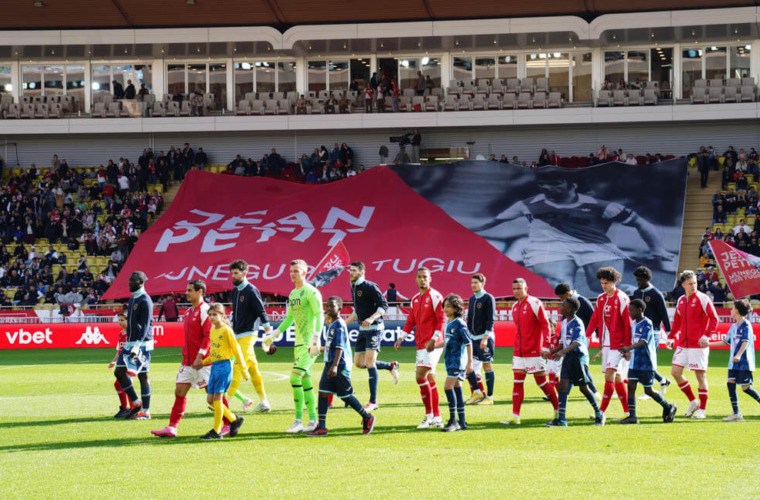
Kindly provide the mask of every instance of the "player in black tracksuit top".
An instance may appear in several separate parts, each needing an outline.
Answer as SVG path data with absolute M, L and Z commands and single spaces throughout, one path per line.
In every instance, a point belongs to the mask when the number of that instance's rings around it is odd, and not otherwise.
M 472 391 L 472 398 L 466 404 L 493 404 L 493 391 L 495 380 L 495 376 L 492 365 L 495 347 L 495 340 L 494 327 L 496 311 L 496 305 L 495 298 L 484 290 L 486 278 L 482 273 L 476 273 L 471 280 L 471 286 L 474 294 L 469 300 L 467 319 L 467 325 L 472 337 L 473 351 L 473 371 L 466 375 Z M 485 395 L 480 373 L 481 365 L 485 369 L 486 389 Z
M 388 308 L 388 303 L 379 288 L 375 283 L 365 280 L 365 265 L 361 262 L 353 262 L 349 269 L 352 299 L 354 304 L 354 311 L 345 323 L 349 324 L 354 321 L 359 322 L 359 333 L 355 347 L 354 363 L 359 368 L 364 368 L 368 369 L 370 396 L 369 401 L 365 408 L 369 412 L 377 408 L 378 370 L 389 370 L 393 377 L 394 383 L 398 383 L 398 369 L 400 364 L 396 361 L 388 362 L 376 360 L 380 349 L 384 326 L 382 316 Z
M 643 315 L 652 321 L 654 338 L 656 349 L 658 352 L 663 326 L 666 340 L 671 327 L 666 304 L 662 293 L 651 284 L 652 275 L 651 270 L 644 266 L 642 266 L 633 271 L 639 288 L 633 292 L 632 299 L 641 299 L 647 304 Z M 654 376 L 660 385 L 660 392 L 664 395 L 667 387 L 671 384 L 670 380 L 658 373 L 655 362 Z
M 140 419 L 150 419 L 150 413 L 151 385 L 148 377 L 153 341 L 152 323 L 153 303 L 150 297 L 145 291 L 144 286 L 147 277 L 142 271 L 135 271 L 129 277 L 129 289 L 133 295 L 129 300 L 127 314 L 127 342 L 118 355 L 114 373 L 123 390 L 131 400 L 133 407 L 127 411 L 117 413 L 116 417 L 122 417 Z M 137 396 L 132 383 L 132 379 L 136 374 L 140 380 L 142 401 Z
M 230 271 L 233 285 L 232 294 L 232 302 L 233 310 L 232 325 L 233 331 L 243 354 L 248 377 L 260 399 L 260 404 L 252 411 L 258 413 L 265 413 L 271 410 L 264 387 L 263 379 L 260 373 L 254 349 L 254 345 L 258 336 L 259 328 L 264 328 L 266 336 L 272 330 L 260 292 L 254 285 L 247 281 L 248 264 L 243 260 L 235 260 L 230 265 Z M 252 402 L 238 391 L 243 378 L 243 373 L 238 364 L 234 364 L 232 381 L 228 389 L 227 398 L 237 397 L 242 399 L 245 408 L 251 406 Z

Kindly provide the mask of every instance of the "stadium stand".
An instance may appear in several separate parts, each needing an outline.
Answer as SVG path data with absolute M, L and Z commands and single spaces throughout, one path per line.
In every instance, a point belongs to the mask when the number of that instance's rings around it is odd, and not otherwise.
M 65 160 L 54 157 L 50 168 L 8 169 L 9 178 L 0 185 L 0 264 L 0 285 L 5 291 L 0 297 L 0 305 L 15 305 L 95 303 L 115 277 L 139 235 L 162 211 L 164 202 L 163 195 L 169 176 L 168 165 L 162 161 L 157 171 L 152 152 L 145 150 L 136 165 L 122 159 L 118 165 L 110 161 L 108 167 L 69 167 Z
M 164 191 L 175 182 L 174 188 L 182 181 L 187 170 L 194 167 L 202 148 L 196 154 L 187 144 L 185 149 L 171 148 L 168 155 L 145 148 L 135 164 L 123 158 L 99 167 L 70 167 L 55 155 L 49 169 L 39 169 L 33 165 L 27 169 L 8 169 L 8 179 L 2 190 L 2 205 L 12 208 L 1 212 L 0 235 L 5 243 L 0 248 L 0 285 L 5 291 L 0 297 L 0 305 L 29 306 L 36 304 L 59 304 L 69 300 L 95 304 L 115 276 L 138 236 L 162 210 Z M 725 205 L 728 209 L 725 221 L 716 223 L 700 244 L 700 271 L 715 267 L 704 244 L 713 237 L 733 242 L 734 227 L 743 215 L 752 230 L 745 247 L 751 252 L 760 252 L 755 235 L 756 215 L 758 210 L 756 153 L 754 148 L 736 153 L 731 148 L 719 157 L 711 148 L 702 148 L 689 160 L 693 167 L 703 163 L 733 173 L 729 183 L 712 197 L 713 206 Z M 297 182 L 314 183 L 332 182 L 364 172 L 364 165 L 356 166 L 353 150 L 345 143 L 335 143 L 329 151 L 324 145 L 314 149 L 311 155 L 303 154 L 294 162 L 289 162 L 274 149 L 257 161 L 239 155 L 226 165 L 207 165 L 206 170 L 229 175 L 264 176 Z M 576 168 L 612 161 L 644 165 L 672 158 L 672 155 L 651 154 L 637 155 L 601 146 L 597 152 L 584 157 L 562 157 L 552 150 L 543 149 L 535 161 L 527 162 L 513 156 L 511 163 L 530 168 L 553 166 Z M 726 281 L 719 275 L 717 286 L 710 281 L 705 283 L 705 289 L 720 298 Z M 507 155 L 501 155 L 500 161 L 506 163 Z M 12 202 L 19 193 L 22 201 Z M 496 154 L 487 158 L 496 162 Z M 204 152 L 203 164 L 209 162 Z

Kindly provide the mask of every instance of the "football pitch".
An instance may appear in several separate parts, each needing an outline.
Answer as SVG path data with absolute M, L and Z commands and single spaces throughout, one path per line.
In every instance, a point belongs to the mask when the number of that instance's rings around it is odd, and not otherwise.
M 710 361 L 710 398 L 705 422 L 683 418 L 688 402 L 673 384 L 665 396 L 680 408 L 674 424 L 662 424 L 660 406 L 651 401 L 638 401 L 639 426 L 623 426 L 614 422 L 623 415 L 617 398 L 610 404 L 607 427 L 593 427 L 588 402 L 574 389 L 568 405 L 568 429 L 542 427 L 553 417 L 552 408 L 529 376 L 520 427 L 507 428 L 498 423 L 511 415 L 511 348 L 497 348 L 495 406 L 467 406 L 468 431 L 451 433 L 416 429 L 424 414 L 414 376 L 414 349 L 383 349 L 380 359 L 401 361 L 401 381 L 394 387 L 389 372 L 381 372 L 376 427 L 371 435 L 361 435 L 361 418 L 337 399 L 327 418 L 329 436 L 321 439 L 283 433 L 293 421 L 292 395 L 288 377 L 293 351 L 283 347 L 272 357 L 257 352 L 273 412 L 263 415 L 247 414 L 239 436 L 218 441 L 202 441 L 197 438 L 211 428 L 213 416 L 205 405 L 205 393 L 191 390 L 177 439 L 159 439 L 148 431 L 166 426 L 173 401 L 174 382 L 180 359 L 178 348 L 156 349 L 152 364 L 152 421 L 124 421 L 111 418 L 118 408 L 112 373 L 105 368 L 113 356 L 113 349 L 0 351 L 0 482 L 5 498 L 108 498 L 126 494 L 140 498 L 189 498 L 194 497 L 247 498 L 400 498 L 661 498 L 679 496 L 691 498 L 757 498 L 760 444 L 760 405 L 740 391 L 739 400 L 746 423 L 721 422 L 731 409 L 725 385 L 727 351 L 712 351 Z M 366 370 L 352 370 L 356 394 L 363 403 L 368 395 Z M 449 418 L 443 386 L 446 372 L 439 364 L 437 376 L 442 417 Z M 251 383 L 243 382 L 241 391 L 257 400 Z M 604 386 L 598 363 L 591 368 L 597 384 Z M 323 365 L 319 357 L 313 376 L 318 382 Z M 659 352 L 662 366 L 669 359 L 670 351 Z M 233 412 L 241 410 L 240 401 L 230 401 Z

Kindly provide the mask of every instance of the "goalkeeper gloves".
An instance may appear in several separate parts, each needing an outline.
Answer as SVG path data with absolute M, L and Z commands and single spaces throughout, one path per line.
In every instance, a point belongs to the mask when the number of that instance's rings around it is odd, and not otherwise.
M 319 345 L 312 343 L 309 348 L 309 353 L 311 357 L 317 357 L 320 353 Z
M 262 340 L 262 348 L 265 352 L 269 352 L 271 346 L 275 338 L 276 338 L 282 334 L 278 329 L 274 329 L 265 334 Z

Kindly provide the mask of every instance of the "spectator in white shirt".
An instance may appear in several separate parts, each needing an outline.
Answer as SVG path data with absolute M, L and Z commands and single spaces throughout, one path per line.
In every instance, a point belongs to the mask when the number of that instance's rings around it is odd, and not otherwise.
M 743 227 L 745 233 L 749 234 L 752 232 L 752 228 L 746 224 L 745 219 L 740 219 L 739 222 L 733 229 L 734 234 L 738 234 Z
M 637 165 L 638 163 L 636 158 L 634 154 L 630 154 L 630 152 L 627 156 L 625 163 L 631 165 Z
M 128 191 L 129 189 L 129 180 L 126 175 L 122 174 L 118 179 L 119 189 L 122 191 Z

